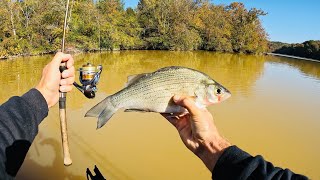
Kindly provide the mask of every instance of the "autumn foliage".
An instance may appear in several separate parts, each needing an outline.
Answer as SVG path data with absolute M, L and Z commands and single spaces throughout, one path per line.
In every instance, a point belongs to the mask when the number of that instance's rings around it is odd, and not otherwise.
M 262 11 L 254 8 L 249 10 L 241 3 L 233 3 L 229 5 L 215 5 L 206 0 L 140 0 L 136 9 L 125 9 L 122 0 L 70 0 L 71 3 L 68 22 L 67 47 L 83 51 L 102 50 L 152 49 L 163 50 L 202 50 L 243 53 L 261 53 L 267 51 L 267 35 L 258 17 L 266 14 Z M 65 5 L 65 0 L 52 0 L 48 1 L 38 0 L 18 1 L 0 0 L 0 21 L 0 57 L 16 55 L 29 55 L 56 52 L 60 47 L 62 34 Z

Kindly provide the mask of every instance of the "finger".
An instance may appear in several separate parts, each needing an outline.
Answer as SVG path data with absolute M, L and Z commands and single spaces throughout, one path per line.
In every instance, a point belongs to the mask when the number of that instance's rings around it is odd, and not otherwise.
M 70 54 L 70 57 L 67 61 L 67 68 L 70 69 L 74 64 L 74 60 L 72 56 Z
M 187 109 L 191 115 L 196 116 L 194 115 L 198 115 L 202 112 L 201 111 L 196 105 L 194 101 L 191 97 L 184 96 L 180 96 L 176 95 L 173 98 L 173 100 L 176 104 L 181 106 Z
M 72 85 L 75 80 L 75 79 L 74 75 L 73 77 L 70 77 L 65 79 L 61 79 L 60 84 L 61 86 L 66 85 Z
M 70 69 L 67 69 L 62 72 L 62 78 L 67 78 L 76 76 L 75 75 L 75 70 L 74 66 L 71 66 Z
M 191 118 L 183 118 L 178 120 L 177 119 L 176 127 L 180 134 L 184 132 L 181 131 L 184 130 L 188 129 L 188 127 L 190 127 L 189 119 Z M 190 131 L 189 129 L 188 131 Z
M 61 63 L 62 62 L 69 61 L 67 60 L 71 59 L 73 60 L 71 55 L 69 54 L 65 54 L 61 52 L 60 52 L 56 53 L 56 54 L 53 59 L 52 62 L 54 66 L 59 67 Z
M 60 92 L 70 92 L 73 88 L 73 86 L 71 85 L 63 85 L 65 86 L 60 86 L 59 88 Z

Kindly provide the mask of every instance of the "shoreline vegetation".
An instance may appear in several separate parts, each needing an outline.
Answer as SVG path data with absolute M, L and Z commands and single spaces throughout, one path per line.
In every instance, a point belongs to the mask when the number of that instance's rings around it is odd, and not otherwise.
M 73 50 L 84 52 L 95 50 L 166 50 L 179 51 L 202 50 L 237 53 L 260 54 L 266 52 L 268 47 L 267 34 L 261 25 L 259 17 L 267 14 L 255 8 L 248 9 L 241 3 L 232 3 L 228 5 L 216 5 L 207 0 L 160 0 L 140 0 L 136 9 L 129 8 L 125 9 L 122 0 L 101 0 L 97 1 L 87 0 L 79 1 L 71 0 L 67 32 L 66 47 Z M 0 4 L 0 18 L 0 57 L 4 57 L 28 55 L 38 55 L 56 52 L 60 48 L 62 35 L 65 4 L 63 0 L 44 1 L 40 0 L 17 1 L 3 0 Z
M 269 45 L 269 52 L 276 54 L 288 55 L 289 56 L 299 57 L 303 59 L 305 58 L 308 59 L 314 60 L 319 62 L 320 60 L 320 40 L 311 40 L 301 43 L 297 43 L 291 44 L 279 42 L 270 42 Z
M 320 62 L 320 61 L 315 59 L 307 58 L 296 56 L 283 54 L 273 53 L 266 53 L 266 55 L 273 56 L 284 57 L 294 59 L 309 61 L 316 62 Z
M 246 9 L 244 4 L 236 2 L 226 5 L 216 5 L 207 0 L 181 0 L 177 1 L 171 0 L 140 0 L 136 9 L 129 8 L 125 9 L 122 0 L 101 0 L 97 1 L 87 0 L 77 1 L 71 0 L 66 39 L 66 50 L 73 53 L 88 52 L 128 50 L 162 50 L 181 51 L 200 50 L 233 53 L 256 54 L 278 53 L 320 60 L 320 41 L 308 41 L 301 44 L 289 44 L 278 42 L 268 42 L 268 36 L 261 24 L 259 17 L 268 14 L 261 10 L 254 8 Z M 17 1 L 3 0 L 0 4 L 0 18 L 0 59 L 24 56 L 32 56 L 56 53 L 61 48 L 61 44 L 65 6 L 65 1 L 61 0 L 44 1 L 40 0 Z

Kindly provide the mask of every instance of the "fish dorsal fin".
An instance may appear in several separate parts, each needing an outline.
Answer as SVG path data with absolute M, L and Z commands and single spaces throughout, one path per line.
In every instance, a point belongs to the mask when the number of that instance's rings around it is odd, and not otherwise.
M 147 75 L 147 73 L 142 74 L 132 75 L 128 76 L 127 80 L 127 84 L 126 82 L 125 87 L 127 87 L 135 82 L 142 77 Z

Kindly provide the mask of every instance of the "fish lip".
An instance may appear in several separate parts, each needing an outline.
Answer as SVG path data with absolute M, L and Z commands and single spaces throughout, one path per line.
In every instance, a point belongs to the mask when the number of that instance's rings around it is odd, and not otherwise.
M 227 89 L 225 89 L 225 93 L 228 94 L 230 94 L 231 97 L 231 92 Z
M 226 89 L 224 94 L 220 96 L 222 97 L 221 98 L 220 102 L 224 101 L 229 98 L 231 97 L 231 95 L 230 91 L 229 91 Z
M 227 98 L 231 97 L 231 93 L 227 93 L 225 94 L 224 95 L 224 99 L 229 99 Z

